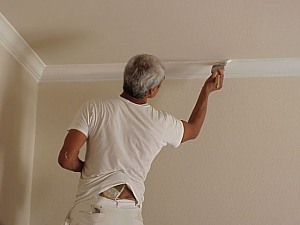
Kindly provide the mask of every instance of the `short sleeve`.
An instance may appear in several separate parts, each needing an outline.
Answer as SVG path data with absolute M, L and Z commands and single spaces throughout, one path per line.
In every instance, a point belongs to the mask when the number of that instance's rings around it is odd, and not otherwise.
M 80 109 L 75 116 L 72 122 L 68 128 L 68 130 L 75 129 L 81 132 L 87 137 L 89 136 L 89 130 L 93 116 L 93 105 L 91 101 L 89 101 L 82 105 Z
M 164 135 L 164 142 L 165 142 L 171 145 L 176 148 L 179 146 L 182 140 L 184 129 L 182 121 L 181 121 L 177 119 L 171 115 L 166 113 L 165 115 L 166 121 L 166 125 Z

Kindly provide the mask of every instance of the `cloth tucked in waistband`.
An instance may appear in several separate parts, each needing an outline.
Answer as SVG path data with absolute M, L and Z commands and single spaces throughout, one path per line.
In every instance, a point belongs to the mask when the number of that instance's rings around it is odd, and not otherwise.
M 130 188 L 134 195 L 139 205 L 141 205 L 143 201 L 144 197 L 143 196 L 145 188 L 143 182 L 135 182 L 129 178 L 126 174 L 121 171 L 116 171 L 103 175 L 97 175 L 89 177 L 81 177 L 79 181 L 77 194 L 75 204 L 76 204 L 82 201 L 89 199 L 114 186 L 120 185 L 121 184 L 125 184 Z

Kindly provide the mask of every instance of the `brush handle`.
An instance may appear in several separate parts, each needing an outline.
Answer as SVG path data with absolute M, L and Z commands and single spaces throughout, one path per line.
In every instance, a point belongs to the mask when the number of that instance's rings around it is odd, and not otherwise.
M 219 89 L 221 85 L 221 76 L 219 75 L 217 75 L 215 79 L 215 85 L 217 89 Z
M 224 71 L 225 69 L 226 68 L 222 65 L 214 65 L 211 70 L 212 75 L 214 73 L 219 69 Z M 215 79 L 215 85 L 217 89 L 219 89 L 221 85 L 221 76 L 219 75 L 217 75 Z

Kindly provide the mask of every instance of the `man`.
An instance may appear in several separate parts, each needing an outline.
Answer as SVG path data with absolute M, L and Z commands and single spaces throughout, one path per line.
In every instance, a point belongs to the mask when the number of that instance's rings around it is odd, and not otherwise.
M 223 71 L 219 70 L 213 73 L 204 83 L 195 106 L 188 121 L 180 121 L 169 114 L 158 110 L 147 104 L 147 100 L 156 96 L 164 79 L 164 67 L 159 59 L 151 55 L 143 54 L 132 57 L 127 64 L 124 71 L 123 93 L 116 99 L 98 101 L 92 100 L 83 105 L 70 126 L 58 159 L 59 164 L 66 169 L 81 173 L 76 200 L 64 224 L 77 225 L 142 225 L 141 207 L 144 199 L 144 182 L 152 162 L 163 146 L 169 144 L 177 148 L 182 143 L 197 137 L 204 121 L 206 115 L 209 93 L 221 89 L 224 76 Z M 86 141 L 87 147 L 84 163 L 78 157 L 80 150 Z M 215 82 L 216 76 L 220 76 L 220 85 L 216 86 Z

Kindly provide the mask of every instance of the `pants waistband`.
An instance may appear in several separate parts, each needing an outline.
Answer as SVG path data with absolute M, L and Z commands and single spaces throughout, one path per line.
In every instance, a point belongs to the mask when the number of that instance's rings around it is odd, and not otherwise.
M 100 196 L 99 197 L 99 203 L 104 206 L 107 206 L 119 208 L 132 208 L 139 207 L 134 200 L 120 199 L 118 199 L 114 200 L 110 199 Z

